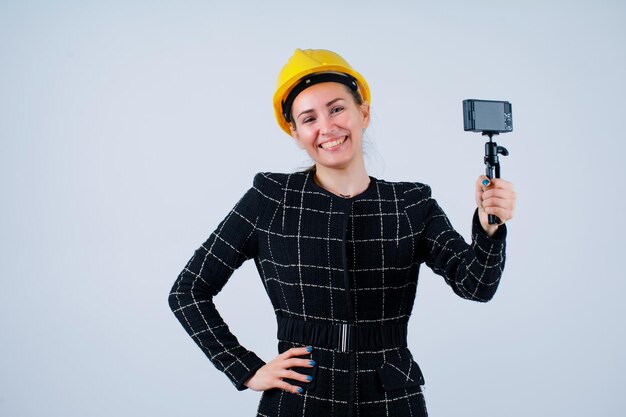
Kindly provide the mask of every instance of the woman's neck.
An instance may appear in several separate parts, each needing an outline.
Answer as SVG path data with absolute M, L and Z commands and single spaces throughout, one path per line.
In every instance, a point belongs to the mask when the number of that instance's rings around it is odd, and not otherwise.
M 335 169 L 317 165 L 314 174 L 314 179 L 318 185 L 334 194 L 347 198 L 359 194 L 367 189 L 370 179 L 363 165 L 353 167 L 346 169 Z

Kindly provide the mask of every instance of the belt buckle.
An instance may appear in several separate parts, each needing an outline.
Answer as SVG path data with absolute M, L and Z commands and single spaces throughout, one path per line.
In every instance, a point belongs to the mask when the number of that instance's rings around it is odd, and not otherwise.
M 345 323 L 340 325 L 339 332 L 339 344 L 338 348 L 340 352 L 348 352 L 351 346 L 352 330 L 351 325 Z

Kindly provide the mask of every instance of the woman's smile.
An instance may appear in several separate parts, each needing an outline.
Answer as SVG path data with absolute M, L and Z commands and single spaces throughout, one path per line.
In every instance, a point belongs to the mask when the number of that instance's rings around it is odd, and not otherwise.
M 332 151 L 337 149 L 347 140 L 347 136 L 344 136 L 340 138 L 335 140 L 329 141 L 327 141 L 321 144 L 320 147 L 326 150 L 330 150 Z

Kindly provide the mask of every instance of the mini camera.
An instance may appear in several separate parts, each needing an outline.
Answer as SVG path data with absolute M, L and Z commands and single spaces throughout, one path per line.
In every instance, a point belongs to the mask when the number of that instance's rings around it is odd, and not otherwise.
M 492 137 L 501 133 L 507 133 L 513 131 L 512 112 L 511 102 L 503 101 L 497 101 L 468 99 L 463 101 L 464 131 L 482 132 L 482 136 L 489 136 L 489 142 L 485 142 L 485 154 L 484 161 L 486 168 L 486 176 L 491 179 L 494 178 L 500 178 L 500 168 L 499 155 L 507 156 L 509 153 L 507 149 L 492 141 Z M 501 223 L 500 219 L 496 216 L 489 214 L 488 219 L 489 224 L 497 224 Z
M 468 99 L 463 101 L 464 126 L 464 130 L 468 131 L 488 133 L 507 133 L 513 131 L 512 112 L 511 103 L 506 101 L 497 101 Z

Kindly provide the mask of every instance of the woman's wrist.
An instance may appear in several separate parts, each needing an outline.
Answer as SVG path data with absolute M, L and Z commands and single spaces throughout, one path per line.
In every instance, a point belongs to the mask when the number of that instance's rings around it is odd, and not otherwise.
M 499 227 L 499 224 L 492 224 L 494 225 L 489 224 L 488 220 L 488 216 L 483 209 L 479 207 L 478 209 L 479 219 L 480 224 L 483 230 L 487 236 L 491 238 L 497 231 Z

